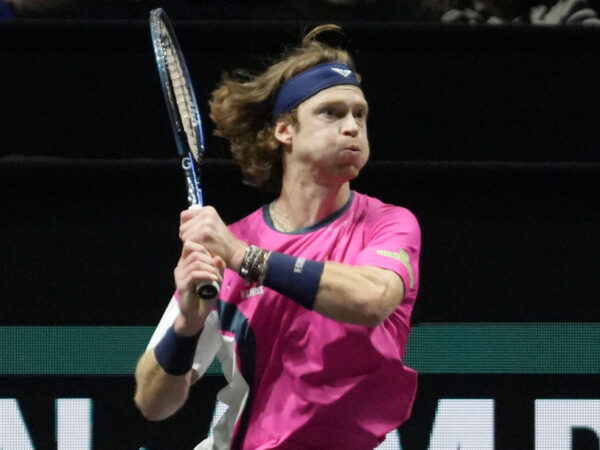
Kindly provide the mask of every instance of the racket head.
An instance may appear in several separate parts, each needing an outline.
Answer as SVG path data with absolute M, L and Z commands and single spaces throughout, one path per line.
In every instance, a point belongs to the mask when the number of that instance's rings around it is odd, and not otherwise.
M 150 11 L 150 27 L 153 46 L 162 87 L 177 145 L 178 152 L 182 158 L 192 155 L 196 164 L 200 163 L 204 155 L 205 149 L 203 127 L 190 75 L 180 46 L 170 21 L 165 11 L 161 7 Z

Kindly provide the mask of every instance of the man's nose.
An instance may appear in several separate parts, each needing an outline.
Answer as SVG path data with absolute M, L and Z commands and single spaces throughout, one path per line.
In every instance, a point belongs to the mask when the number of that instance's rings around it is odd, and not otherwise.
M 357 135 L 359 131 L 359 127 L 357 122 L 353 114 L 348 114 L 345 118 L 342 124 L 342 133 L 345 134 L 352 136 L 356 136 Z

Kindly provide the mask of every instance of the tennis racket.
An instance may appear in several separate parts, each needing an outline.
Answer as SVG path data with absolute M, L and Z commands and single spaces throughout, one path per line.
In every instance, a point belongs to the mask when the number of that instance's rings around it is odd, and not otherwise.
M 200 171 L 199 164 L 205 152 L 204 137 L 202 123 L 192 84 L 183 55 L 172 26 L 164 10 L 159 8 L 151 11 L 150 16 L 150 28 L 155 56 L 162 87 L 173 130 L 178 153 L 181 159 L 181 166 L 184 172 L 188 198 L 189 208 L 201 208 L 203 204 L 203 195 L 200 182 Z M 211 300 L 217 297 L 220 289 L 217 281 L 207 281 L 198 283 L 196 290 L 199 297 L 206 300 Z

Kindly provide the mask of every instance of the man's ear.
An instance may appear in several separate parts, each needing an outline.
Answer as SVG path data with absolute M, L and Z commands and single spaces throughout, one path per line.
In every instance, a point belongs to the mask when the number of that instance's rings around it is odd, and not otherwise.
M 284 145 L 290 146 L 292 145 L 293 125 L 289 120 L 278 120 L 275 125 L 274 135 L 277 140 Z

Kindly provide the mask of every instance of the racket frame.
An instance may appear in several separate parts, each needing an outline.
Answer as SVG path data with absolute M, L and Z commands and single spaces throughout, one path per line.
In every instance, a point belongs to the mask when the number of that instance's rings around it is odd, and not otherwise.
M 166 102 L 178 153 L 181 159 L 181 166 L 184 172 L 189 206 L 196 205 L 204 206 L 203 193 L 200 182 L 200 160 L 203 156 L 205 151 L 204 136 L 202 121 L 197 104 L 195 93 L 186 63 L 172 25 L 165 12 L 161 7 L 150 11 L 150 26 L 155 57 L 161 82 L 161 86 Z M 191 126 L 197 137 L 196 150 L 190 145 L 179 109 L 172 79 L 169 73 L 166 43 L 164 36 L 170 39 L 173 51 L 181 70 L 183 78 L 182 86 L 186 90 L 190 100 L 188 104 L 191 122 Z M 160 27 L 164 25 L 164 32 Z
M 162 7 L 150 11 L 150 27 L 154 52 L 162 88 L 171 122 L 178 153 L 181 159 L 181 166 L 184 172 L 187 191 L 188 203 L 190 208 L 199 208 L 204 206 L 203 195 L 200 182 L 200 161 L 205 151 L 203 127 L 191 79 L 182 51 L 170 21 Z M 168 69 L 167 47 L 169 43 L 165 38 L 169 40 L 173 54 L 174 62 L 178 64 L 182 79 L 179 88 L 183 88 L 188 95 L 186 103 L 189 115 L 191 130 L 196 136 L 195 142 L 190 144 L 189 137 L 184 124 L 185 119 L 181 115 L 176 95 L 176 88 Z M 212 300 L 218 296 L 221 286 L 215 281 L 207 280 L 196 284 L 196 292 L 199 297 L 205 300 Z

